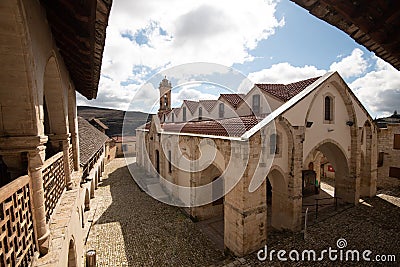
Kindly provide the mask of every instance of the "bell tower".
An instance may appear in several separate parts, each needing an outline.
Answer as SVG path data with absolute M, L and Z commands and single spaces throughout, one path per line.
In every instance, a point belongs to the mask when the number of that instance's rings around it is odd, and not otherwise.
M 171 110 L 171 91 L 172 85 L 171 87 L 171 82 L 168 81 L 165 76 L 163 80 L 161 81 L 159 86 L 160 100 L 160 104 L 159 111 L 157 112 L 161 113 L 165 111 Z

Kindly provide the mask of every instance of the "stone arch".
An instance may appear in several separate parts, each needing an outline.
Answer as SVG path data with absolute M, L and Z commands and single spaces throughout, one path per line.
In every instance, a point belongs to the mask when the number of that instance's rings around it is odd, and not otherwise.
M 85 197 L 84 204 L 85 208 L 84 209 L 85 211 L 89 211 L 90 209 L 90 198 L 91 198 L 90 196 L 89 189 L 86 189 L 85 192 Z
M 272 188 L 271 214 L 271 226 L 276 229 L 283 229 L 288 228 L 287 222 L 289 221 L 287 213 L 288 197 L 288 188 L 286 176 L 282 169 L 278 165 L 273 165 L 270 170 L 267 176 L 267 181 L 266 186 L 269 182 Z
M 65 97 L 58 63 L 55 57 L 51 56 L 47 62 L 45 69 L 43 81 L 43 111 L 44 117 L 43 121 L 44 127 L 44 134 L 48 136 L 49 139 L 46 145 L 46 158 L 47 158 L 62 150 L 62 145 L 60 141 L 66 138 L 69 131 L 69 126 L 67 112 L 66 95 Z
M 68 267 L 76 267 L 78 265 L 77 260 L 77 255 L 75 242 L 73 236 L 70 240 L 69 244 L 68 255 Z
M 288 149 L 288 167 L 289 173 L 293 174 L 294 166 L 294 160 L 293 156 L 294 152 L 294 143 L 293 132 L 293 128 L 291 124 L 287 119 L 282 116 L 279 116 L 278 118 L 278 122 L 280 126 L 284 129 L 284 134 L 286 135 L 288 142 L 287 141 Z
M 51 56 L 48 60 L 45 69 L 43 83 L 43 96 L 46 101 L 46 107 L 48 110 L 49 114 L 50 133 L 55 134 L 63 134 L 68 133 L 68 125 L 67 120 L 68 116 L 66 96 L 62 83 L 61 76 L 58 63 L 55 57 Z
M 353 178 L 350 173 L 350 168 L 351 162 L 346 156 L 345 150 L 341 146 L 340 144 L 335 141 L 331 139 L 326 139 L 316 145 L 310 152 L 314 154 L 316 151 L 320 151 L 328 160 L 332 165 L 335 170 L 335 197 L 339 197 L 339 201 L 354 203 L 355 198 L 357 197 L 357 193 L 354 187 L 353 188 L 354 183 Z

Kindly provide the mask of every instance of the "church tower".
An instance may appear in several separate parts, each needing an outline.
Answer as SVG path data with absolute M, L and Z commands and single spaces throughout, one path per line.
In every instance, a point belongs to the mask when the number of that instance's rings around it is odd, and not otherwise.
M 158 113 L 163 113 L 166 111 L 172 110 L 171 109 L 171 87 L 172 89 L 171 83 L 164 76 L 164 78 L 160 83 L 159 87 L 160 99 L 160 105 Z

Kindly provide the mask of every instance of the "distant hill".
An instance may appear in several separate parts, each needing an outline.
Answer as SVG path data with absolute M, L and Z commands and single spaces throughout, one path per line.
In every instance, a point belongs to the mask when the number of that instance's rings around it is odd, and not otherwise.
M 129 132 L 130 135 L 136 135 L 135 129 L 139 126 L 144 124 L 147 120 L 148 114 L 143 112 L 131 111 L 126 112 L 126 111 L 95 107 L 87 106 L 77 106 L 78 116 L 80 116 L 87 120 L 89 120 L 94 117 L 99 119 L 110 129 L 105 133 L 110 136 L 122 135 L 122 128 L 125 114 L 128 113 L 127 120 L 129 123 L 129 129 L 131 129 Z

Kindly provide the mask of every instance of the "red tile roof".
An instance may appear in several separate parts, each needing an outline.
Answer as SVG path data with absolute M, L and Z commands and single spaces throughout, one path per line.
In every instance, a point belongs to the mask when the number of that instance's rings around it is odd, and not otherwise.
M 244 94 L 220 94 L 220 98 L 222 98 L 226 100 L 232 107 L 236 109 L 241 101 L 243 101 L 243 100 L 245 96 Z
M 219 100 L 199 100 L 199 103 L 202 104 L 205 109 L 209 112 L 212 110 L 218 101 Z
M 209 135 L 224 136 L 239 137 L 247 131 L 253 127 L 258 124 L 261 119 L 259 119 L 254 116 L 245 116 L 243 117 L 239 117 L 219 120 L 197 121 L 193 121 L 182 123 L 166 123 L 162 125 L 163 130 L 167 132 L 177 132 L 199 134 Z
M 192 114 L 193 114 L 199 104 L 199 102 L 195 101 L 188 100 L 184 100 L 184 102 L 189 109 Z
M 265 92 L 272 95 L 285 102 L 289 100 L 296 95 L 320 78 L 321 77 L 314 77 L 316 78 L 312 78 L 292 83 L 284 85 L 285 84 L 254 84 L 258 87 Z

